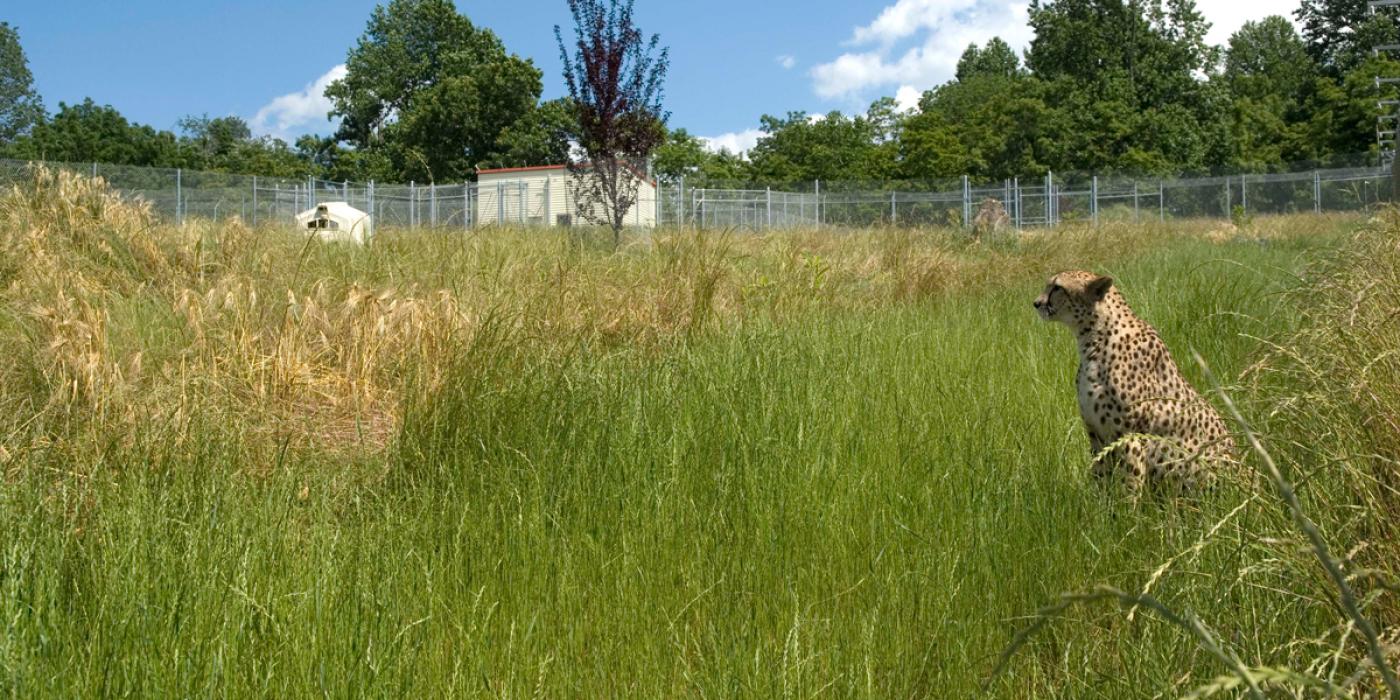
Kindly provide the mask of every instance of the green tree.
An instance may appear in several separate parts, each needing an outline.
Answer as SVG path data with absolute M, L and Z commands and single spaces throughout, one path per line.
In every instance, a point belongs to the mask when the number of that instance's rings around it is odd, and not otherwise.
M 1288 20 L 1279 16 L 1271 16 L 1255 22 L 1248 22 L 1229 39 L 1222 80 L 1231 97 L 1230 144 L 1230 163 L 1235 166 L 1262 169 L 1282 163 L 1314 157 L 1316 152 L 1300 141 L 1306 118 L 1302 108 L 1307 92 L 1313 88 L 1318 71 L 1301 37 Z
M 726 149 L 711 153 L 702 163 L 699 174 L 702 182 L 721 182 L 725 183 L 746 182 L 752 180 L 751 165 L 745 158 Z
M 966 81 L 980 75 L 990 75 L 1006 77 L 1013 77 L 1019 75 L 1021 71 L 1020 61 L 1012 48 L 999 37 L 993 37 L 984 48 L 979 48 L 975 43 L 970 45 L 961 56 L 956 69 L 956 80 Z
M 1256 21 L 1247 22 L 1229 38 L 1223 75 L 1233 96 L 1265 99 L 1274 96 L 1294 101 L 1316 73 L 1316 66 L 1307 51 L 1307 47 L 1299 33 L 1286 18 L 1275 15 Z
M 701 138 L 693 135 L 684 129 L 676 129 L 669 132 L 665 142 L 655 151 L 653 163 L 654 171 L 660 178 L 672 180 L 685 176 L 691 185 L 701 186 L 707 183 L 732 183 L 750 180 L 749 163 L 743 157 L 727 150 L 712 151 Z
M 274 177 L 301 178 L 312 176 L 328 178 L 329 174 L 318 168 L 313 161 L 304 157 L 295 149 L 282 140 L 270 137 L 253 138 L 242 144 L 237 151 L 237 156 L 219 170 L 248 175 L 261 175 Z M 341 177 L 337 180 L 353 179 Z
M 1057 169 L 1175 170 L 1201 168 L 1226 157 L 1228 96 L 1208 79 L 1217 72 L 1218 50 L 1204 41 L 1209 27 L 1191 0 L 1032 0 L 1029 17 L 1036 35 L 1027 54 L 1027 67 L 1047 83 L 1046 101 L 1061 114 L 1064 131 L 1059 152 L 1049 162 Z
M 207 164 L 224 163 L 237 158 L 242 147 L 253 138 L 251 129 L 245 120 L 236 116 L 211 118 L 206 114 L 201 116 L 187 116 L 179 121 L 178 125 L 182 133 L 182 144 L 191 150 L 201 167 Z
M 759 181 L 773 184 L 804 183 L 815 180 L 836 181 L 852 181 L 886 179 L 897 175 L 898 132 L 890 113 L 892 100 L 876 101 L 868 115 L 848 116 L 837 111 L 815 117 L 803 112 L 791 112 L 784 118 L 765 115 L 760 120 L 763 135 L 749 154 L 752 175 Z
M 906 121 L 901 138 L 901 170 L 906 179 L 934 179 L 968 175 L 977 180 L 998 180 L 1015 176 L 1042 173 L 1049 167 L 1056 115 L 1044 101 L 1044 85 L 1039 79 L 1023 70 L 1012 49 L 1000 38 L 992 38 L 983 49 L 974 44 L 965 51 L 959 65 L 956 79 L 923 94 L 918 112 Z
M 1394 10 L 1385 10 L 1371 15 L 1368 0 L 1303 0 L 1294 14 L 1301 26 L 1308 51 L 1321 69 L 1335 79 L 1339 79 L 1365 61 L 1374 46 L 1385 43 L 1396 43 L 1398 38 Z
M 95 104 L 90 98 L 77 105 L 59 104 L 59 111 L 50 119 L 34 127 L 29 135 L 16 140 L 10 149 L 14 154 L 24 159 L 108 163 L 144 166 L 179 166 L 179 147 L 175 135 L 167 131 L 158 131 L 148 126 L 132 124 L 112 106 Z
M 1047 170 L 1055 116 L 1040 96 L 1044 86 L 1032 77 L 982 74 L 946 84 L 928 92 L 921 100 L 920 111 L 906 123 L 902 139 L 904 176 L 911 179 L 945 178 L 967 174 L 978 180 L 997 180 L 1015 176 L 1041 173 Z
M 17 29 L 5 22 L 0 22 L 0 147 L 20 136 L 28 134 L 34 127 L 43 121 L 45 114 L 41 99 L 33 86 L 33 81 L 26 57 L 21 46 Z
M 178 122 L 182 133 L 178 143 L 181 151 L 180 166 L 201 170 L 282 177 L 301 177 L 319 173 L 310 159 L 303 157 L 282 140 L 270 137 L 254 138 L 247 122 L 240 117 L 230 116 L 213 118 L 203 115 L 186 117 Z
M 302 177 L 319 173 L 316 163 L 280 140 L 268 137 L 254 139 L 246 122 L 237 116 L 224 117 L 192 116 L 180 120 L 181 135 L 130 122 L 117 109 L 88 100 L 76 105 L 60 103 L 58 112 L 50 119 L 33 128 L 30 134 L 16 139 L 7 151 L 13 155 L 24 159 L 174 168 L 284 177 Z
M 653 162 L 654 171 L 660 178 L 673 179 L 685 176 L 693 177 L 699 175 L 706 162 L 712 155 L 706 148 L 702 139 L 691 134 L 684 129 L 669 130 L 665 141 L 655 150 Z
M 1385 85 L 1378 91 L 1374 83 L 1375 75 L 1400 75 L 1400 63 L 1384 57 L 1370 57 L 1361 62 L 1338 81 L 1323 77 L 1316 78 L 1306 93 L 1301 111 L 1305 119 L 1295 140 L 1304 157 L 1324 161 L 1377 152 L 1375 132 L 1377 113 L 1377 100 L 1400 98 L 1400 91 L 1394 85 Z
M 447 0 L 392 0 L 388 5 L 376 7 L 361 38 L 348 54 L 346 78 L 332 84 L 325 93 L 334 102 L 331 114 L 342 118 L 336 136 L 362 154 L 383 154 L 401 179 L 454 180 L 473 176 L 477 165 L 499 150 L 500 134 L 535 107 L 542 89 L 541 74 L 532 62 L 507 53 L 499 39 L 489 30 L 476 27 Z
M 306 162 L 311 169 L 326 179 L 337 181 L 351 180 L 364 182 L 371 181 L 398 182 L 397 172 L 389 158 L 382 150 L 358 149 L 345 147 L 335 136 L 304 135 L 296 140 L 293 149 L 299 160 Z
M 936 108 L 920 112 L 909 119 L 899 144 L 903 179 L 922 180 L 953 177 L 965 174 L 981 175 L 986 168 L 977 162 L 964 141 L 967 131 L 949 120 L 949 116 Z
M 542 165 L 556 165 L 568 163 L 570 155 L 569 134 L 577 130 L 574 107 L 569 99 L 563 98 L 545 102 L 533 108 L 501 132 L 497 145 L 497 151 L 487 158 L 485 165 L 492 167 L 524 167 Z

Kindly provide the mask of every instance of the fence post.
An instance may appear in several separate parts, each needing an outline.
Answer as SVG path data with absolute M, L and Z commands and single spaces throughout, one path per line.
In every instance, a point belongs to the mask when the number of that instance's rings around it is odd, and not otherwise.
M 1163 183 L 1159 178 L 1159 221 L 1164 223 L 1165 219 L 1164 191 L 1164 187 Z
M 766 208 L 767 228 L 771 229 L 773 224 L 772 217 L 772 197 L 771 186 L 766 189 Z
M 1248 214 L 1247 184 L 1247 175 L 1242 174 L 1241 177 L 1242 199 L 1242 205 L 1243 213 Z
M 1138 223 L 1140 220 L 1139 193 L 1139 187 L 1137 181 L 1134 179 L 1133 188 L 1134 218 L 1134 223 Z
M 438 226 L 437 213 L 436 187 L 433 182 L 428 185 L 430 193 L 430 218 L 431 226 L 435 228 Z
M 972 207 L 969 176 L 963 174 L 962 179 L 963 201 L 962 228 L 970 228 L 971 222 L 971 211 Z
M 678 188 L 676 196 L 676 215 L 677 219 L 676 223 L 678 227 L 684 227 L 687 219 L 685 203 L 685 177 L 683 174 L 679 179 Z
M 1321 214 L 1321 187 L 1320 174 L 1318 171 L 1314 171 L 1313 175 L 1314 193 L 1314 214 Z
M 1014 220 L 1016 228 L 1019 230 L 1022 226 L 1021 207 L 1021 189 L 1019 185 L 1019 176 L 1015 176 L 1012 180 L 1014 209 L 1015 213 Z
M 1230 179 L 1228 175 L 1224 179 L 1225 186 L 1224 190 L 1225 196 L 1225 207 L 1224 216 L 1227 220 L 1232 219 L 1232 194 L 1230 188 Z
M 176 177 L 176 216 L 177 224 L 183 224 L 183 218 L 182 181 L 182 169 L 177 168 Z
M 815 215 L 817 228 L 821 227 L 823 223 L 823 211 L 821 195 L 820 180 L 818 179 L 814 181 L 815 205 Z
M 1098 176 L 1093 174 L 1091 182 L 1091 216 L 1093 225 L 1098 227 L 1099 221 L 1098 186 Z
M 367 186 L 367 201 L 368 211 L 370 215 L 369 228 L 369 234 L 373 236 L 377 227 L 377 223 L 379 215 L 376 210 L 375 193 L 375 184 L 374 180 L 370 180 Z

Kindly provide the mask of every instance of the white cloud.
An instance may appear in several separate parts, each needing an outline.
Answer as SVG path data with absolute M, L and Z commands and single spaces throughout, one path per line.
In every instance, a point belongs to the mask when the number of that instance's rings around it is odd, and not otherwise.
M 276 97 L 259 109 L 250 124 L 255 134 L 272 136 L 287 139 L 303 131 L 302 127 L 328 123 L 327 114 L 333 103 L 323 94 L 330 84 L 345 77 L 347 72 L 344 63 L 332 68 L 300 91 Z
M 918 108 L 923 92 L 909 85 L 901 85 L 896 92 L 895 99 L 899 109 L 902 111 L 912 111 Z
M 958 59 L 970 42 L 981 44 L 995 36 L 1000 36 L 1014 47 L 1025 47 L 1032 35 L 1028 23 L 1028 3 L 1023 0 L 898 0 L 895 4 L 888 6 L 869 24 L 855 29 L 847 45 L 855 49 L 842 54 L 832 61 L 818 65 L 811 70 L 816 95 L 830 99 L 855 99 L 866 97 L 870 89 L 904 85 L 913 91 L 921 91 L 948 80 L 954 73 Z M 918 44 L 896 54 L 896 46 L 905 40 L 918 36 Z
M 706 148 L 714 153 L 725 150 L 735 154 L 742 154 L 753 148 L 764 132 L 758 129 L 750 129 L 740 132 L 732 132 L 710 137 L 700 137 Z
M 787 54 L 782 54 L 784 55 L 777 56 L 775 60 L 784 70 L 789 70 L 796 66 L 797 61 L 794 56 Z
M 922 28 L 931 28 L 947 21 L 954 12 L 963 8 L 958 6 L 968 3 L 910 0 L 899 0 L 896 4 L 886 7 L 872 23 L 855 29 L 854 35 L 848 44 L 857 45 L 876 43 L 888 46 L 899 40 L 909 37 Z
M 819 97 L 856 103 L 897 89 L 908 97 L 953 78 L 959 57 L 970 43 L 982 45 L 993 37 L 1000 37 L 1019 53 L 1027 47 L 1034 35 L 1028 24 L 1028 0 L 898 0 L 882 9 L 869 24 L 855 28 L 843 45 L 848 49 L 830 61 L 816 65 L 810 70 L 814 91 Z M 1213 26 L 1207 40 L 1220 45 L 1246 21 L 1259 19 L 1269 14 L 1281 14 L 1291 19 L 1298 0 L 1198 0 L 1197 7 Z
M 1279 0 L 1198 0 L 1197 5 L 1198 9 L 1213 26 L 1207 35 L 1207 42 L 1223 46 L 1227 45 L 1229 37 L 1247 21 L 1257 21 L 1269 15 L 1278 15 L 1283 16 L 1296 24 L 1294 13 L 1299 4 L 1296 0 L 1291 2 L 1279 2 Z

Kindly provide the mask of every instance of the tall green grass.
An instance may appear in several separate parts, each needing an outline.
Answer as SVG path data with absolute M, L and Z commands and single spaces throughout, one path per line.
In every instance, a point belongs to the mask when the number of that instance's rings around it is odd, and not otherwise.
M 1092 486 L 1073 393 L 1074 348 L 1064 330 L 1037 322 L 1028 305 L 1051 270 L 1015 248 L 969 256 L 1020 256 L 1007 275 L 920 301 L 745 315 L 658 351 L 585 343 L 572 352 L 540 352 L 541 339 L 502 313 L 460 345 L 438 381 L 402 374 L 402 429 L 383 455 L 250 448 L 241 426 L 212 413 L 189 418 L 195 440 L 167 441 L 159 424 L 83 449 L 103 470 L 37 448 L 11 458 L 0 500 L 0 683 L 11 695 L 544 696 L 966 696 L 981 692 L 999 653 L 1037 608 L 1062 592 L 1107 581 L 1136 591 L 1166 559 L 1190 550 L 1222 518 L 1227 524 L 1153 583 L 1154 596 L 1209 620 L 1232 650 L 1257 665 L 1316 659 L 1338 617 L 1281 510 L 1264 499 L 1231 514 L 1248 493 L 1229 489 L 1201 501 L 1127 503 Z M 1204 382 L 1188 353 L 1197 350 L 1221 377 L 1238 377 L 1265 352 L 1259 338 L 1284 338 L 1303 321 L 1285 294 L 1318 251 L 1339 241 L 1327 235 L 1217 244 L 1197 238 L 1150 246 L 1103 262 L 1139 313 L 1157 325 L 1192 379 Z M 1040 633 L 986 689 L 1003 697 L 1140 697 L 1183 693 L 1227 671 L 1180 630 L 1145 614 L 1130 621 L 1118 610 L 1082 609 Z M 1364 530 L 1343 483 L 1319 477 L 1325 507 L 1315 514 L 1333 536 L 1344 539 Z M 1269 397 L 1240 386 L 1250 412 L 1268 414 Z

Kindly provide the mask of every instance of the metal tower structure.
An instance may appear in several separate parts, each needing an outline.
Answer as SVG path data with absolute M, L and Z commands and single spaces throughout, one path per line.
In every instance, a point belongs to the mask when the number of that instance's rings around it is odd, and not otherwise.
M 1397 130 L 1400 130 L 1400 99 L 1378 99 L 1378 107 L 1381 114 L 1377 116 L 1376 135 L 1382 166 L 1391 168 L 1396 156 L 1396 142 Z M 1369 11 L 1373 15 L 1386 8 L 1400 8 L 1400 0 L 1368 0 Z M 1400 84 L 1400 76 L 1390 75 L 1378 75 L 1373 78 L 1378 92 L 1386 85 Z M 1385 54 L 1400 54 L 1400 44 L 1382 44 L 1373 48 L 1373 55 L 1378 56 Z

